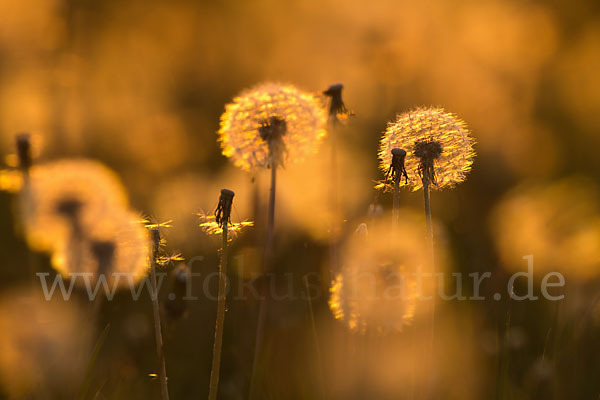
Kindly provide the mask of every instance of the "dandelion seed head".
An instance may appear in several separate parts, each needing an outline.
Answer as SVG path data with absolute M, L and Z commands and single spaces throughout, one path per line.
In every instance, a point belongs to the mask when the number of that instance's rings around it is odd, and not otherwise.
M 135 212 L 123 210 L 115 210 L 94 224 L 86 225 L 85 230 L 78 235 L 71 236 L 54 250 L 51 259 L 53 267 L 65 277 L 69 277 L 74 273 L 90 273 L 90 280 L 94 285 L 101 276 L 105 277 L 108 284 L 113 285 L 116 281 L 118 288 L 125 288 L 131 282 L 136 283 L 147 274 L 152 245 L 151 237 L 145 227 L 139 221 L 139 217 Z M 116 274 L 121 274 L 120 278 L 116 279 Z M 75 282 L 82 284 L 80 279 Z
M 367 226 L 367 224 L 359 224 L 355 232 L 340 247 L 341 267 L 331 284 L 329 305 L 334 317 L 344 322 L 349 329 L 358 333 L 373 332 L 381 334 L 399 332 L 423 314 L 427 302 L 419 300 L 419 296 L 431 296 L 436 283 L 426 275 L 421 276 L 420 288 L 417 286 L 418 278 L 429 260 L 427 243 L 423 227 L 425 222 L 422 214 L 406 209 L 399 209 L 398 214 L 400 222 L 393 232 L 391 228 L 391 215 Z M 437 271 L 445 271 L 448 259 L 444 229 L 436 223 L 435 229 L 437 233 L 436 253 Z
M 453 114 L 446 112 L 441 108 L 420 108 L 397 116 L 394 122 L 389 124 L 380 142 L 379 153 L 380 167 L 385 173 L 389 168 L 392 158 L 392 150 L 396 148 L 406 149 L 405 165 L 408 175 L 408 185 L 417 190 L 423 186 L 420 178 L 428 165 L 432 165 L 436 184 L 431 187 L 438 189 L 450 188 L 464 181 L 471 168 L 475 154 L 473 147 L 474 142 L 465 123 Z M 382 189 L 388 189 L 384 182 L 379 182 L 375 188 Z
M 52 251 L 57 248 L 64 248 L 74 231 L 84 231 L 117 210 L 125 209 L 128 203 L 124 188 L 116 174 L 100 163 L 91 160 L 76 159 L 58 161 L 50 163 L 34 165 L 30 172 L 30 186 L 24 202 L 24 222 L 27 241 L 32 248 L 39 251 Z
M 72 398 L 75 394 L 73 390 L 73 382 L 79 382 L 83 379 L 87 361 L 79 355 L 88 352 L 93 343 L 93 324 L 88 323 L 89 317 L 76 301 L 64 301 L 61 296 L 54 296 L 50 299 L 46 299 L 40 290 L 14 288 L 5 292 L 0 300 L 0 381 L 4 397 L 14 399 L 33 398 L 37 399 L 48 398 L 49 392 L 58 398 Z
M 304 92 L 291 85 L 272 83 L 264 83 L 243 92 L 226 106 L 226 111 L 221 117 L 219 140 L 224 155 L 232 159 L 235 165 L 245 170 L 251 170 L 257 167 L 266 167 L 284 165 L 290 162 L 300 161 L 305 157 L 316 152 L 318 145 L 325 136 L 326 113 L 317 97 L 312 94 Z
M 541 278 L 550 272 L 559 272 L 571 280 L 582 281 L 597 279 L 600 275 L 600 208 L 598 204 L 600 192 L 594 183 L 586 179 L 572 177 L 549 183 L 524 184 L 516 187 L 501 200 L 492 213 L 491 226 L 497 248 L 504 267 L 510 271 L 527 271 L 527 261 L 522 257 L 530 254 L 534 256 L 534 277 Z

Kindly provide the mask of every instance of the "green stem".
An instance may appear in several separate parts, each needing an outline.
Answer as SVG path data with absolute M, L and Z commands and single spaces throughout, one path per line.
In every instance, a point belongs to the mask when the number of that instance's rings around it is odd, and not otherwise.
M 228 227 L 226 222 L 223 227 L 222 238 L 222 247 L 219 277 L 218 300 L 214 342 L 213 349 L 213 355 L 209 389 L 209 400 L 217 400 L 222 347 L 222 342 L 224 325 L 225 311 L 226 289 L 228 258 Z
M 156 275 L 156 263 L 157 251 L 156 247 L 153 251 L 151 263 L 151 276 L 152 296 L 152 300 L 154 319 L 154 328 L 155 332 L 156 348 L 159 364 L 159 378 L 161 390 L 161 400 L 169 400 L 168 388 L 167 383 L 166 367 L 164 355 L 162 332 L 161 331 L 160 311 L 158 299 L 158 293 Z

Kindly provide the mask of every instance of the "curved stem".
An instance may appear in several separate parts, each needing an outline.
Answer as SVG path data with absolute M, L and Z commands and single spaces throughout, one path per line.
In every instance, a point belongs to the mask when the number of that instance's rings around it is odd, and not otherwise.
M 227 278 L 226 278 L 228 262 L 228 227 L 225 223 L 223 226 L 221 260 L 220 264 L 219 279 L 217 314 L 215 330 L 215 335 L 213 349 L 213 355 L 210 379 L 209 388 L 209 400 L 217 400 L 222 347 L 222 343 L 224 324 L 225 312 L 226 288 Z

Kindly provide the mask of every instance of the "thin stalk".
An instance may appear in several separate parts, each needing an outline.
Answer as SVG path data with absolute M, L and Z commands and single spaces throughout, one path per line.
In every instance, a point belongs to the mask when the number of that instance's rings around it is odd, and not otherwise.
M 429 260 L 431 277 L 434 283 L 436 278 L 435 273 L 434 244 L 434 238 L 431 213 L 430 200 L 430 181 L 428 176 L 425 172 L 422 179 L 424 196 L 424 207 L 426 219 L 426 232 Z M 431 298 L 430 331 L 429 346 L 427 355 L 430 365 L 433 364 L 435 336 L 435 294 L 435 285 L 431 284 L 434 291 Z M 428 395 L 430 396 L 432 393 L 433 374 L 429 382 Z
M 268 218 L 267 225 L 267 234 L 265 246 L 264 261 L 263 270 L 265 274 L 270 270 L 272 262 L 274 243 L 275 203 L 276 195 L 277 165 L 271 166 L 271 182 L 269 198 Z M 266 284 L 263 281 L 263 286 L 261 292 L 255 346 L 253 365 L 251 375 L 249 398 L 253 398 L 258 364 L 263 345 L 264 335 L 264 327 L 266 318 L 268 303 L 268 292 Z
M 154 328 L 155 332 L 156 348 L 159 364 L 159 378 L 161 389 L 161 400 L 169 400 L 168 388 L 167 383 L 166 367 L 164 355 L 162 332 L 161 331 L 160 311 L 158 299 L 158 293 L 156 275 L 156 269 L 157 247 L 155 245 L 151 259 L 151 276 L 152 296 L 152 300 L 154 319 Z
M 219 378 L 224 324 L 225 313 L 226 287 L 226 278 L 228 262 L 228 225 L 223 223 L 221 261 L 220 265 L 219 278 L 217 313 L 213 351 L 213 355 L 209 389 L 209 400 L 217 400 Z

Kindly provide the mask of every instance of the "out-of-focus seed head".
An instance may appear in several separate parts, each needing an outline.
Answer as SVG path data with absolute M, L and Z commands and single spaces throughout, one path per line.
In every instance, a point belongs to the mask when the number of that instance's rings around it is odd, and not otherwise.
M 594 181 L 577 177 L 572 177 L 548 183 L 535 183 L 527 182 L 514 188 L 496 205 L 490 221 L 495 242 L 502 265 L 511 273 L 527 270 L 527 261 L 522 258 L 531 253 L 534 257 L 533 277 L 542 280 L 546 274 L 558 272 L 566 277 L 567 282 L 599 281 L 600 275 L 600 191 Z
M 125 191 L 117 175 L 100 163 L 91 160 L 75 159 L 34 165 L 30 171 L 30 185 L 24 199 L 25 204 L 23 216 L 26 237 L 29 245 L 36 250 L 51 252 L 58 248 L 63 249 L 70 242 L 74 229 L 84 233 L 109 218 L 113 213 L 126 209 L 128 205 Z
M 136 283 L 146 275 L 152 247 L 150 235 L 144 226 L 138 222 L 139 216 L 134 212 L 123 210 L 113 210 L 111 214 L 105 216 L 94 224 L 85 224 L 80 233 L 73 232 L 65 242 L 53 251 L 51 259 L 53 267 L 65 277 L 69 277 L 73 273 L 86 273 L 91 274 L 89 278 L 93 285 L 100 279 L 105 280 L 111 287 L 126 288 L 132 283 Z M 84 281 L 77 279 L 76 284 L 82 284 Z
M 475 153 L 473 149 L 474 142 L 465 123 L 453 114 L 446 112 L 441 108 L 420 108 L 397 116 L 394 122 L 389 124 L 381 140 L 379 149 L 380 167 L 384 172 L 388 171 L 392 160 L 392 149 L 402 148 L 407 150 L 405 165 L 408 176 L 408 183 L 415 191 L 422 187 L 422 176 L 430 177 L 430 183 L 436 183 L 432 187 L 437 189 L 450 188 L 466 179 L 466 174 L 470 171 Z
M 248 171 L 258 167 L 268 168 L 273 166 L 278 167 L 290 162 L 300 161 L 305 157 L 316 152 L 319 144 L 325 135 L 326 114 L 317 97 L 312 94 L 301 91 L 294 86 L 274 83 L 263 83 L 243 92 L 226 106 L 226 111 L 221 117 L 219 140 L 224 155 L 232 159 L 235 165 Z
M 335 318 L 344 322 L 351 331 L 363 333 L 368 331 L 378 333 L 389 333 L 401 331 L 415 319 L 427 315 L 426 311 L 430 304 L 426 299 L 433 295 L 436 282 L 432 277 L 424 274 L 422 267 L 427 265 L 429 257 L 429 249 L 423 234 L 424 217 L 419 213 L 405 208 L 398 211 L 400 224 L 392 231 L 391 218 L 385 218 L 372 224 L 367 228 L 366 224 L 360 224 L 353 235 L 344 241 L 340 247 L 341 267 L 330 289 L 329 306 Z M 447 250 L 443 226 L 436 225 L 435 229 L 438 234 L 437 251 L 438 271 L 445 271 L 447 264 Z

